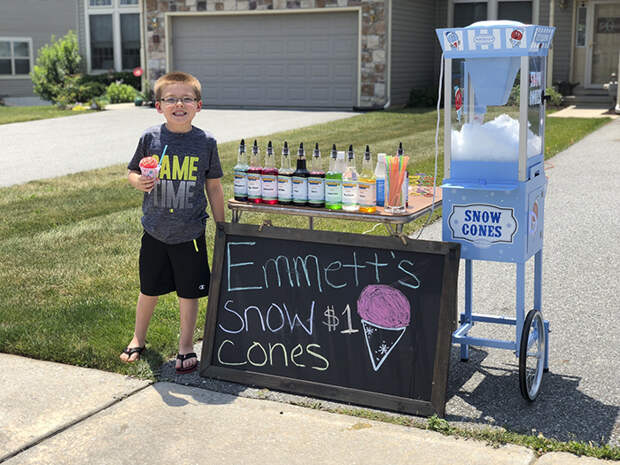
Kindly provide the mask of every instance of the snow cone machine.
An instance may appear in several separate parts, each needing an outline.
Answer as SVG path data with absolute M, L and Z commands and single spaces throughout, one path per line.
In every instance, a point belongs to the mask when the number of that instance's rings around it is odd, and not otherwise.
M 461 360 L 469 359 L 469 345 L 513 350 L 519 359 L 519 377 L 521 394 L 532 402 L 540 391 L 543 371 L 548 370 L 548 322 L 542 319 L 541 309 L 542 259 L 544 219 L 544 203 L 547 187 L 544 169 L 544 150 L 546 59 L 555 28 L 508 21 L 477 22 L 465 28 L 436 29 L 437 35 L 443 50 L 444 82 L 444 160 L 443 201 L 443 240 L 461 243 L 461 257 L 465 259 L 465 308 L 459 319 L 460 325 L 453 334 L 453 342 L 461 345 Z M 472 260 L 511 262 L 516 264 L 516 318 L 472 313 Z M 516 329 L 516 341 L 471 337 L 468 333 L 477 322 L 513 325 Z M 525 316 L 525 263 L 534 255 L 534 306 Z

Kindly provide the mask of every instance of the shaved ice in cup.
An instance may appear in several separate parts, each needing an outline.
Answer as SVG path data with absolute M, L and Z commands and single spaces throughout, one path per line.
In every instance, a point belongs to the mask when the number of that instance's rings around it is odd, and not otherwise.
M 157 178 L 158 176 L 160 167 L 157 160 L 153 157 L 149 156 L 142 159 L 139 164 L 140 169 L 143 176 L 153 178 Z

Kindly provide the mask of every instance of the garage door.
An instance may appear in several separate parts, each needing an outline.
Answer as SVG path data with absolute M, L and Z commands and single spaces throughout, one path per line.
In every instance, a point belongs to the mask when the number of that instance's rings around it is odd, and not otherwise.
M 199 78 L 204 88 L 203 97 L 207 106 L 351 108 L 357 105 L 358 55 L 358 21 L 356 12 L 317 13 L 192 16 L 176 16 L 172 18 L 172 69 L 191 73 Z

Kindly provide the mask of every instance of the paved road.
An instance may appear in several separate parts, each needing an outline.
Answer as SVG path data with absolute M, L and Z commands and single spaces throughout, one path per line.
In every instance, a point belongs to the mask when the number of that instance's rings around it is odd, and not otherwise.
M 0 180 L 0 187 L 27 182 L 36 179 L 47 178 L 128 162 L 134 152 L 139 136 L 145 128 L 163 122 L 163 117 L 150 107 L 121 106 L 113 110 L 38 121 L 0 125 L 0 138 L 2 142 Z M 354 112 L 291 111 L 281 110 L 211 110 L 207 109 L 198 113 L 194 121 L 195 126 L 211 131 L 220 143 L 238 139 L 254 137 L 354 116 Z

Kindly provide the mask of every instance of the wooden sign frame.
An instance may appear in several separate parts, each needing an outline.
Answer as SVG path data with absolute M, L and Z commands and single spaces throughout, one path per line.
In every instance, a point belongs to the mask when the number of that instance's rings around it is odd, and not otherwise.
M 271 227 L 261 228 L 255 225 L 243 224 L 217 223 L 210 289 L 200 367 L 200 376 L 321 398 L 410 414 L 428 416 L 435 414 L 444 417 L 452 332 L 456 329 L 458 268 L 460 255 L 460 245 L 455 243 L 402 239 L 398 237 L 370 236 L 347 233 Z M 443 256 L 443 274 L 440 300 L 430 401 L 310 381 L 254 371 L 250 369 L 222 367 L 213 363 L 221 285 L 224 271 L 225 246 L 229 235 L 283 240 L 351 247 L 386 249 L 397 251 L 416 252 Z

